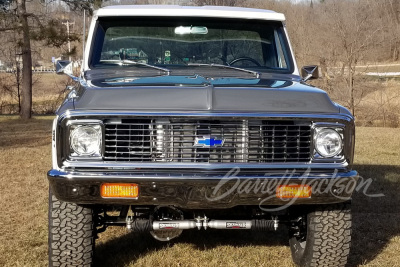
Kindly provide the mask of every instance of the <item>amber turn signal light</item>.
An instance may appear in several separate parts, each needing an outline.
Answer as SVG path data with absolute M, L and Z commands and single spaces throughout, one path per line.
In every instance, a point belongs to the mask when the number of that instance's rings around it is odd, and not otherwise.
M 312 189 L 309 185 L 282 185 L 277 188 L 276 195 L 279 198 L 309 198 L 311 197 Z
M 129 183 L 105 183 L 101 185 L 101 196 L 105 198 L 137 198 L 139 193 L 139 189 L 137 184 Z

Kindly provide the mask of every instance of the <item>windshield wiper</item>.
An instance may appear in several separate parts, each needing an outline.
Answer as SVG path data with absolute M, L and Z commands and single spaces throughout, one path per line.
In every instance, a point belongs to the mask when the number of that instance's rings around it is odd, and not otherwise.
M 144 66 L 155 69 L 162 71 L 167 73 L 167 75 L 170 75 L 170 71 L 169 69 L 156 66 L 141 62 L 129 60 L 121 60 L 117 62 L 122 65 L 137 65 Z
M 227 65 L 211 63 L 207 64 L 208 63 L 189 63 L 186 65 L 191 66 L 204 66 L 217 67 L 222 68 L 229 69 L 246 72 L 255 75 L 257 79 L 258 78 L 260 77 L 260 73 L 255 71 L 242 68 L 235 67 Z

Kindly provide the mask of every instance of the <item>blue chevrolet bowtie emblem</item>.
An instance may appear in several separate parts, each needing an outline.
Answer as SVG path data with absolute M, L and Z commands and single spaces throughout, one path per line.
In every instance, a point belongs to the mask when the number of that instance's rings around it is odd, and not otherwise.
M 207 136 L 203 136 L 203 138 L 196 138 L 195 142 L 195 146 L 204 147 L 209 147 L 222 146 L 224 142 L 224 140 L 219 138 L 211 137 Z

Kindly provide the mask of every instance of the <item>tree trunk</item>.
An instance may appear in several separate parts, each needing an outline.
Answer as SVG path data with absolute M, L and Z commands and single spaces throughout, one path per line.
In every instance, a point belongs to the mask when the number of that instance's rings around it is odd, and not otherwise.
M 350 92 L 350 109 L 353 116 L 355 116 L 355 107 L 354 90 L 354 78 L 351 61 L 349 61 L 348 66 L 348 84 Z
M 340 75 L 343 77 L 345 73 L 345 70 L 346 64 L 347 63 L 343 62 L 341 69 Z
M 21 106 L 20 117 L 23 119 L 30 119 L 32 111 L 32 63 L 31 50 L 30 35 L 30 31 L 28 23 L 28 18 L 26 10 L 26 0 L 17 0 L 17 7 L 18 17 L 22 30 L 21 50 L 23 67 L 22 66 L 21 100 Z
M 323 80 L 328 79 L 330 79 L 328 72 L 327 64 L 326 62 L 326 58 L 322 57 L 320 57 L 319 61 L 322 77 L 325 79 Z
M 392 52 L 393 50 L 392 55 L 392 60 L 394 61 L 398 61 L 399 57 L 398 42 L 396 42 L 394 46 Z

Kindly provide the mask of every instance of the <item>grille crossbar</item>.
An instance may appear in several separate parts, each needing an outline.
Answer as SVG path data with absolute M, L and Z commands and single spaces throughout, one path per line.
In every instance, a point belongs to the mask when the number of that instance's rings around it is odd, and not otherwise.
M 146 162 L 166 162 L 211 163 L 262 163 L 285 162 L 310 162 L 311 148 L 311 123 L 307 121 L 284 121 L 249 119 L 236 120 L 216 119 L 210 120 L 179 118 L 166 119 L 133 119 L 105 120 L 105 144 L 104 161 Z

